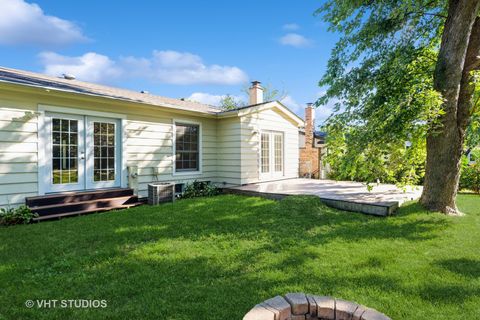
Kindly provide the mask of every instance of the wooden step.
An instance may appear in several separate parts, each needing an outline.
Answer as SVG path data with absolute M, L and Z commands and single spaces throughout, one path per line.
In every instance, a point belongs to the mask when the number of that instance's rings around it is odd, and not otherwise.
M 47 205 L 43 206 L 31 207 L 32 212 L 36 213 L 40 216 L 68 213 L 70 212 L 87 211 L 100 209 L 105 208 L 119 207 L 120 206 L 138 202 L 138 196 L 125 196 L 123 197 L 106 198 L 91 200 L 74 202 L 70 203 L 60 204 Z
M 145 204 L 145 202 L 142 201 L 136 202 L 128 204 L 117 206 L 99 208 L 88 210 L 77 211 L 55 214 L 41 216 L 34 218 L 33 219 L 34 222 L 46 221 L 47 220 L 60 219 L 62 218 L 75 216 L 94 213 L 105 212 L 115 210 L 131 208 L 137 206 Z
M 127 188 L 116 188 L 110 189 L 76 192 L 68 192 L 64 193 L 52 194 L 41 196 L 29 197 L 25 198 L 27 207 L 38 207 L 59 204 L 65 205 L 71 203 L 96 200 L 104 198 L 113 198 L 118 197 L 133 196 L 133 189 Z

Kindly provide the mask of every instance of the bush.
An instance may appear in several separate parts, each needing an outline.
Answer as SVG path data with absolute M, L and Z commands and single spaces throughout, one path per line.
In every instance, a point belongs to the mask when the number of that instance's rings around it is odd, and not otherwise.
M 190 198 L 208 196 L 214 196 L 219 194 L 220 192 L 219 188 L 214 185 L 210 184 L 209 182 L 201 181 L 195 181 L 192 183 L 187 184 L 181 198 Z
M 468 164 L 468 160 L 463 162 L 462 170 L 460 180 L 460 186 L 459 184 L 460 189 L 467 189 L 475 192 L 476 193 L 480 193 L 480 161 L 478 160 L 473 164 Z
M 0 225 L 6 225 L 4 226 L 19 224 L 26 224 L 31 222 L 33 218 L 38 216 L 38 214 L 32 212 L 27 206 L 23 205 L 16 208 L 0 208 Z

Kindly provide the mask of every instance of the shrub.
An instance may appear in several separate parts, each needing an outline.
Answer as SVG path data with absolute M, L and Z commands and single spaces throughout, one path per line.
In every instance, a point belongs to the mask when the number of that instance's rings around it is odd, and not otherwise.
M 480 161 L 477 160 L 474 164 L 468 164 L 468 161 L 464 160 L 460 180 L 460 186 L 459 184 L 460 189 L 466 189 L 474 191 L 476 193 L 480 193 Z
M 195 181 L 192 183 L 187 184 L 183 193 L 181 197 L 184 198 L 190 198 L 208 196 L 214 196 L 219 194 L 220 192 L 219 188 L 214 185 L 204 181 Z
M 38 214 L 32 212 L 27 206 L 23 205 L 16 208 L 0 208 L 0 225 L 6 225 L 4 226 L 19 224 L 26 224 L 31 222 L 33 218 L 38 216 Z

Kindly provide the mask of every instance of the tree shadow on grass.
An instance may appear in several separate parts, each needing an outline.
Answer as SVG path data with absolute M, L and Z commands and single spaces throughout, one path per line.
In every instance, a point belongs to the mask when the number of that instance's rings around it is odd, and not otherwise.
M 424 286 L 420 291 L 420 295 L 423 300 L 436 304 L 460 304 L 464 303 L 469 299 L 474 298 L 478 298 L 480 294 L 480 288 L 476 287 L 472 287 L 465 285 L 452 284 L 440 283 L 432 283 Z
M 480 259 L 475 259 L 459 258 L 457 259 L 448 259 L 437 261 L 436 265 L 459 275 L 476 279 L 480 279 Z

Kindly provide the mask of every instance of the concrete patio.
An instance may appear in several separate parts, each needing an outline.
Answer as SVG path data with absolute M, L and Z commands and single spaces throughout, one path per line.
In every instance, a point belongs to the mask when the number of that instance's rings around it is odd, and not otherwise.
M 369 192 L 365 184 L 357 182 L 324 180 L 304 179 L 289 179 L 287 180 L 250 184 L 238 187 L 226 188 L 225 191 L 229 193 L 260 196 L 277 199 L 290 195 L 314 195 L 320 197 L 323 202 L 328 205 L 339 209 L 383 216 L 394 214 L 397 208 L 406 201 L 417 200 L 420 196 L 422 191 L 422 187 L 407 187 L 405 191 L 394 185 L 386 184 L 373 184 L 373 189 Z

